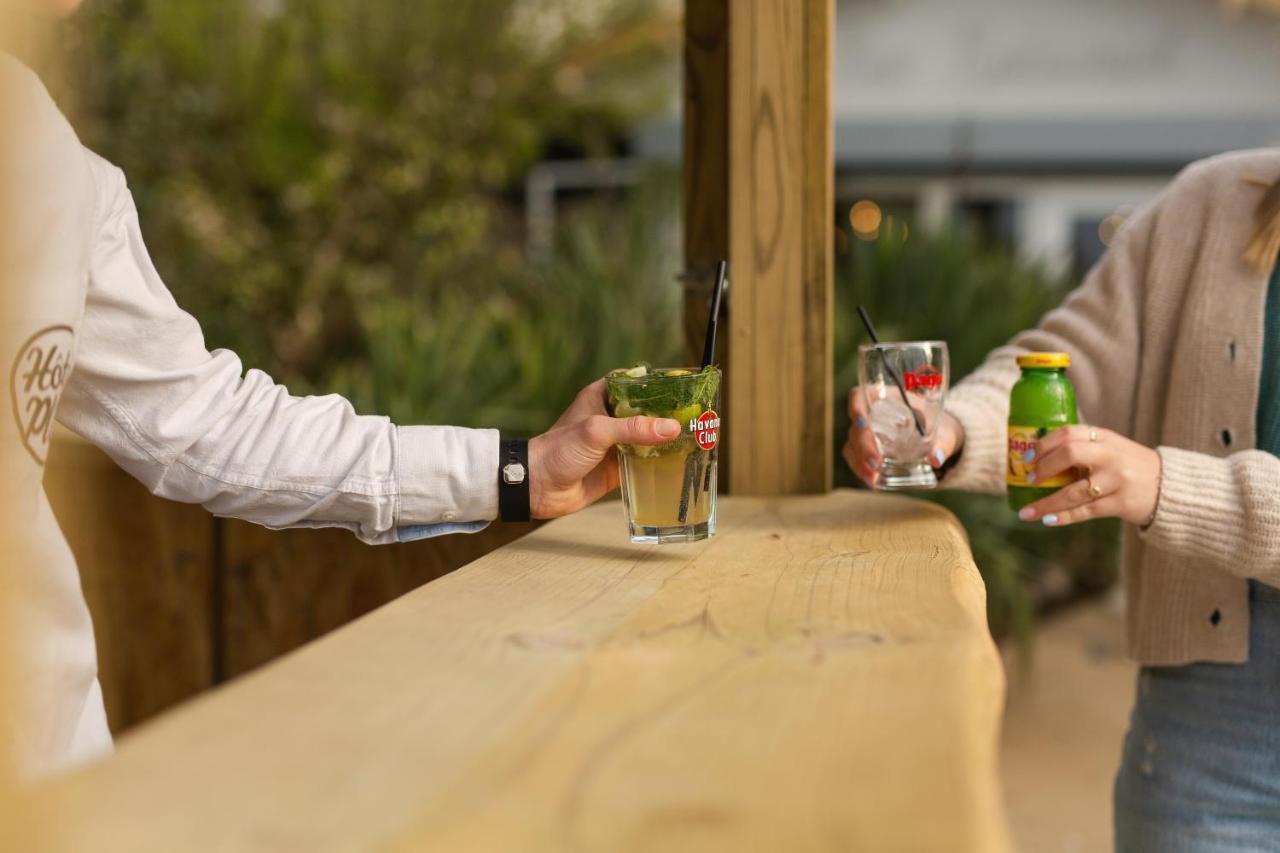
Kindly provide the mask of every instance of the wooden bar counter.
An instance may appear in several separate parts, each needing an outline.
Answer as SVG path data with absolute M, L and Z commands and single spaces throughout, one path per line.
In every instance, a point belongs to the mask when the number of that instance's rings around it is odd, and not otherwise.
M 689 546 L 628 546 L 620 506 L 609 502 L 552 524 L 412 593 L 288 656 L 151 723 L 122 741 L 114 758 L 45 788 L 24 811 L 42 849 L 77 851 L 671 851 L 694 850 L 1000 851 L 1009 848 L 997 776 L 997 740 L 1004 685 L 1000 659 L 986 627 L 983 586 L 959 524 L 943 509 L 912 499 L 847 491 L 812 497 L 722 498 L 719 537 Z

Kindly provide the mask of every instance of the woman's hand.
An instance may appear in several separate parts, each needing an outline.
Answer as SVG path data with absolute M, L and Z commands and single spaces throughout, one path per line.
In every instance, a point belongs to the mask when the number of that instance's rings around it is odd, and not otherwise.
M 1025 521 L 1041 520 L 1046 526 L 1062 526 L 1096 518 L 1116 517 L 1137 525 L 1149 525 L 1155 513 L 1160 486 L 1161 460 L 1156 451 L 1109 430 L 1082 425 L 1073 425 L 1054 430 L 1037 443 L 1034 479 L 1042 481 L 1077 468 L 1085 473 L 1081 479 L 1023 508 L 1018 515 Z
M 870 487 L 877 488 L 883 461 L 867 419 L 866 398 L 859 386 L 849 392 L 848 406 L 850 418 L 852 422 L 842 454 L 853 473 Z M 935 469 L 941 468 L 963 445 L 964 435 L 963 427 L 955 417 L 945 411 L 938 426 L 934 442 L 929 454 L 930 462 Z

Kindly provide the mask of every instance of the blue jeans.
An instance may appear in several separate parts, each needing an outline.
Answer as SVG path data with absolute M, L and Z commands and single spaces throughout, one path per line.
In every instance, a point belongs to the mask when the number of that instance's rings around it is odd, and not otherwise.
M 1280 590 L 1250 581 L 1250 651 L 1248 664 L 1203 663 L 1177 667 L 1146 667 L 1139 674 L 1137 696 L 1114 789 L 1116 853 L 1238 853 L 1280 850 Z

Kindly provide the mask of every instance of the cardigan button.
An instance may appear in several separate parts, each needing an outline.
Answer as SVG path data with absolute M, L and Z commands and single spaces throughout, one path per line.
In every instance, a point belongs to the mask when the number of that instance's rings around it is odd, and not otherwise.
M 1219 609 L 1215 608 L 1209 618 L 1209 622 L 1216 628 L 1222 620 L 1222 616 Z
M 441 519 L 446 522 L 451 522 L 457 520 L 457 513 L 453 511 L 447 511 L 442 513 Z
M 1233 435 L 1230 429 L 1223 429 L 1221 432 L 1220 437 L 1223 447 L 1230 448 L 1233 442 Z

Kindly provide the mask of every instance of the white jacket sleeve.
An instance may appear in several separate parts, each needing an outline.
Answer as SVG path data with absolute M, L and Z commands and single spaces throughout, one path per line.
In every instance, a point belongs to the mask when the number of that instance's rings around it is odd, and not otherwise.
M 439 524 L 442 530 L 471 529 L 497 515 L 498 432 L 442 427 L 397 427 L 384 417 L 358 416 L 349 402 L 339 396 L 295 397 L 260 370 L 244 371 L 238 357 L 228 350 L 207 351 L 198 322 L 179 308 L 158 275 L 143 244 L 136 210 L 120 170 L 87 152 L 103 200 L 75 366 L 59 410 L 59 421 L 97 445 L 158 496 L 201 504 L 216 514 L 241 518 L 271 527 L 342 526 L 371 543 L 398 541 L 397 529 Z

